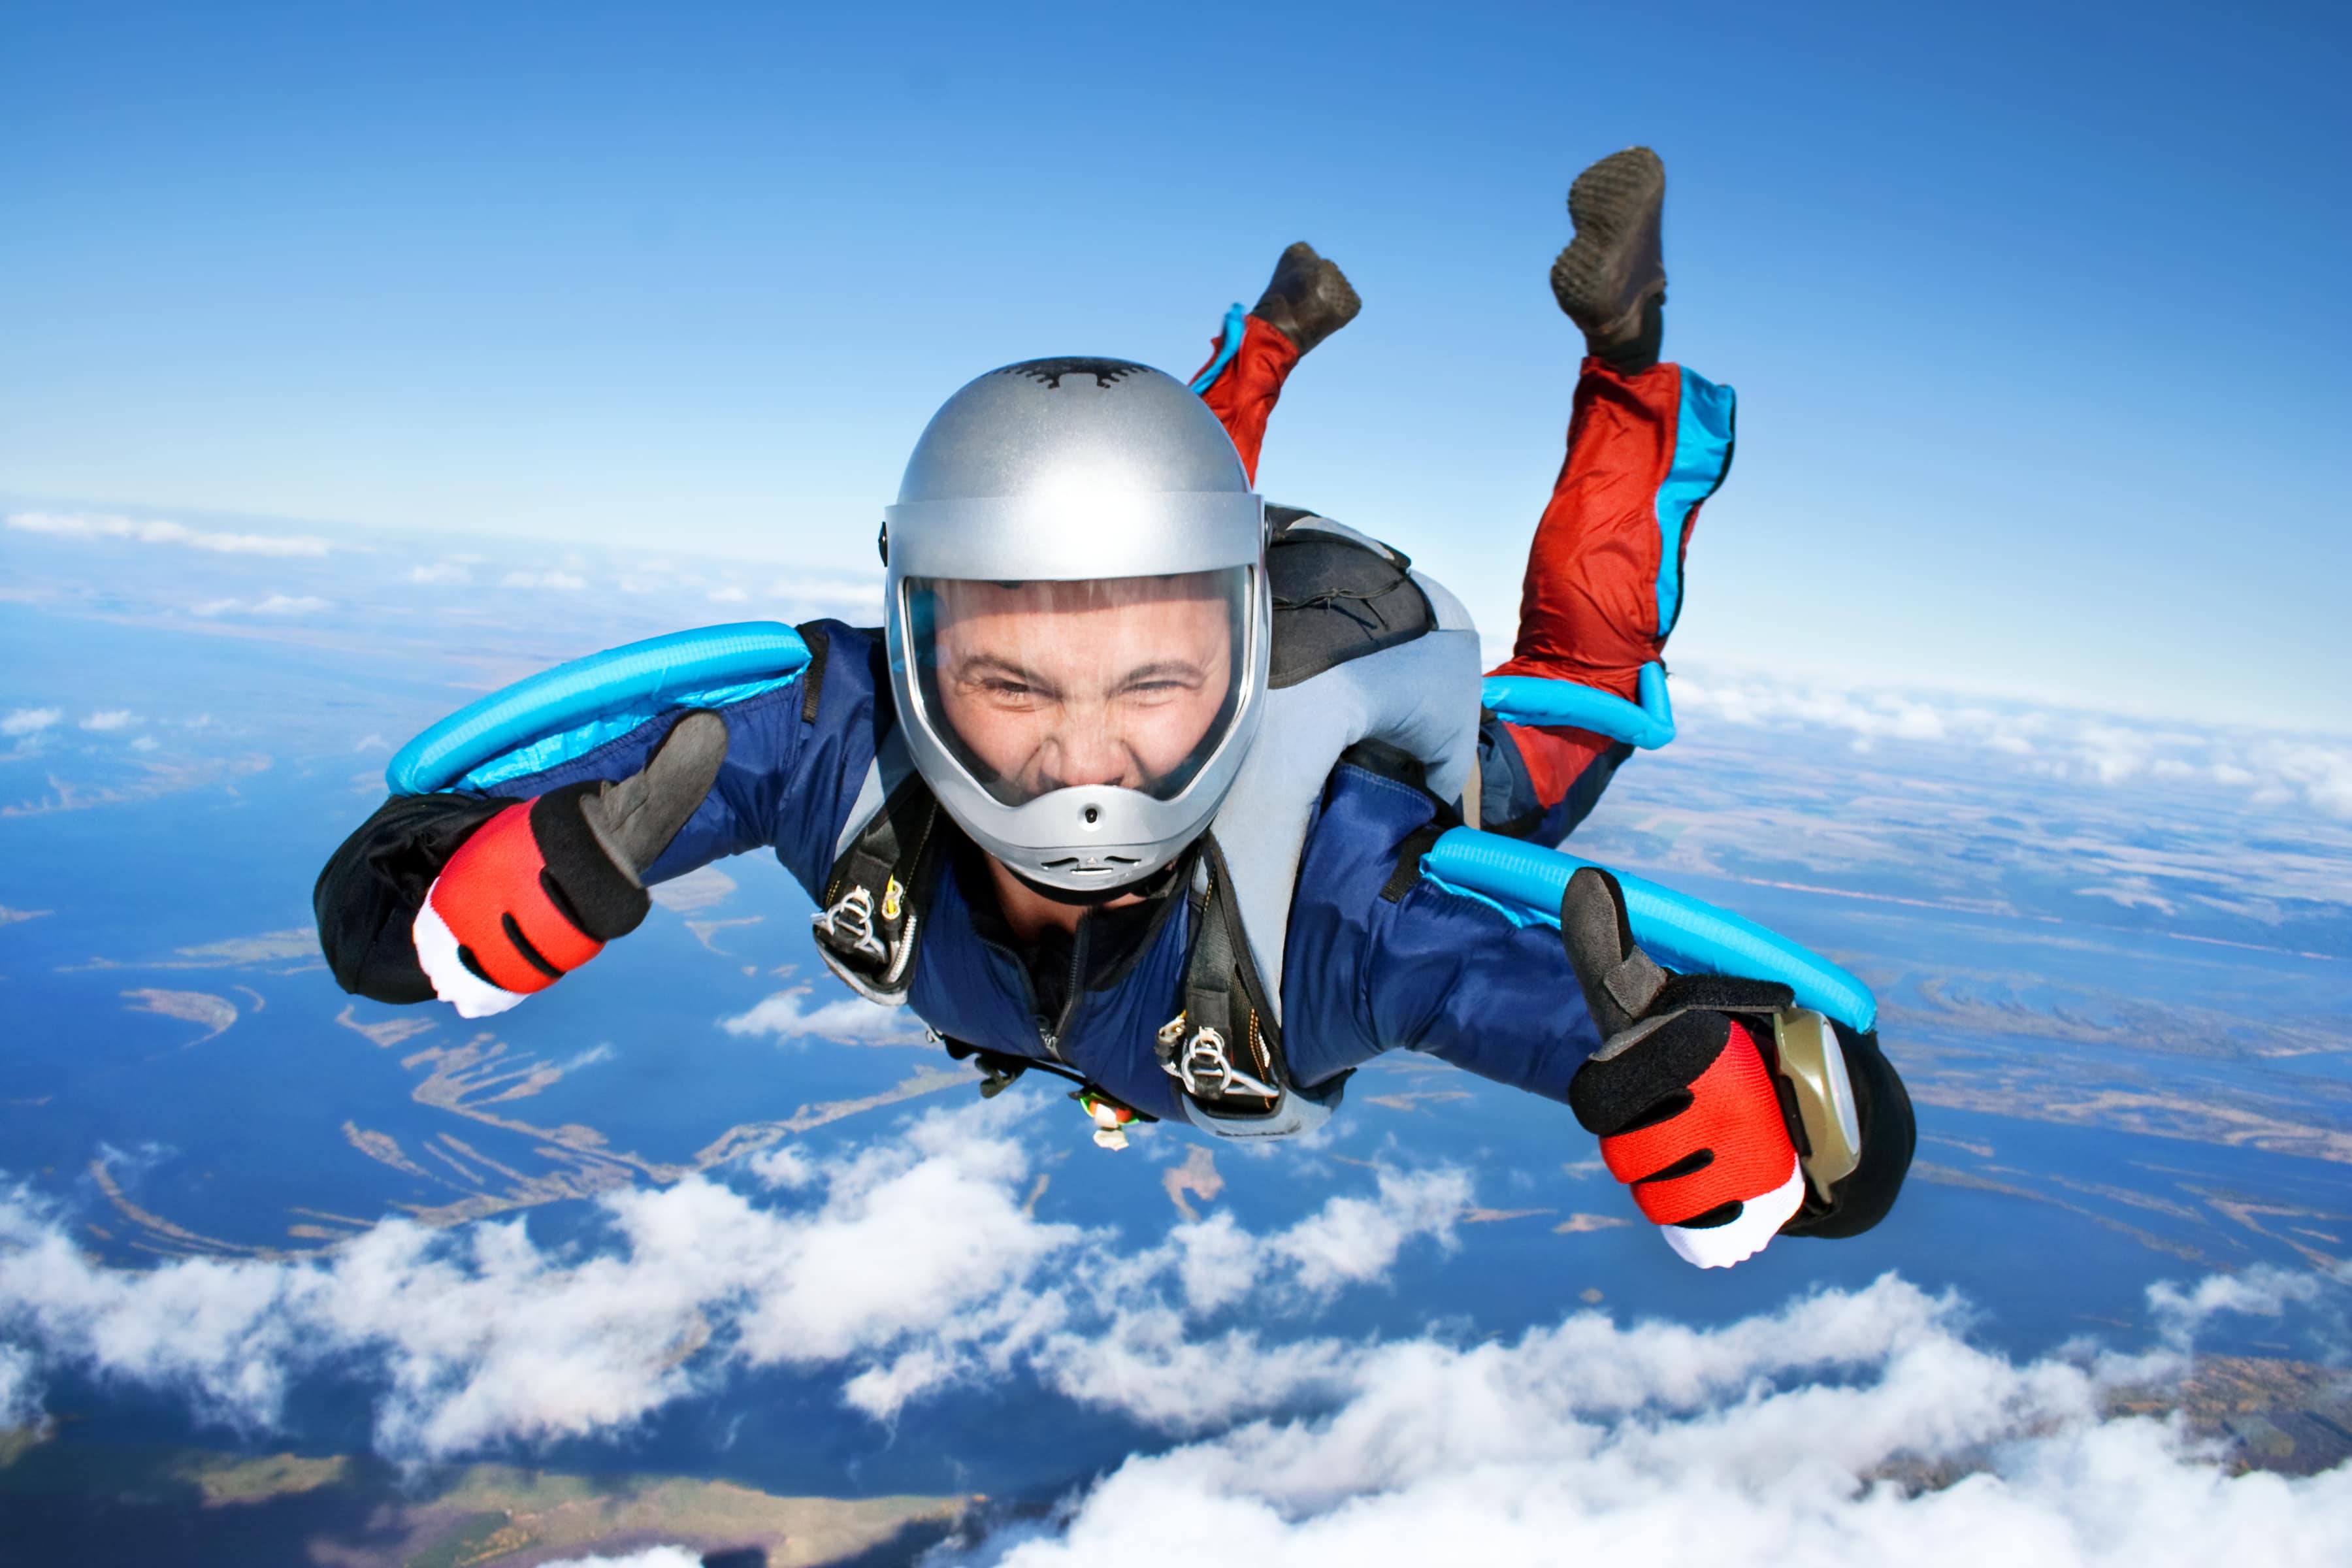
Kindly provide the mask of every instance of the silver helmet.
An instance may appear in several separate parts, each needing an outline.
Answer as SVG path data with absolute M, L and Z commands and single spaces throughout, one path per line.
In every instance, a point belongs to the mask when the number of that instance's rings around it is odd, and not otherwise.
M 918 442 L 886 522 L 887 645 L 894 695 L 913 761 L 942 805 L 983 849 L 1034 883 L 1093 892 L 1130 884 L 1170 864 L 1207 826 L 1233 784 L 1265 704 L 1270 621 L 1262 507 L 1222 426 L 1200 399 L 1162 372 L 1117 359 L 1058 358 L 1016 363 L 975 378 L 941 406 Z

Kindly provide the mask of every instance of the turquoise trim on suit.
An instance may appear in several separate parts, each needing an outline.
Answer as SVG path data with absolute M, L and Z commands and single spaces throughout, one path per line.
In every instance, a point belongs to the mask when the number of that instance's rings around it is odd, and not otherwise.
M 1204 395 L 1236 356 L 1246 331 L 1248 310 L 1237 301 L 1230 309 L 1224 319 L 1221 342 L 1215 355 L 1207 366 L 1190 384 L 1189 390 L 1197 395 Z
M 1661 531 L 1661 560 L 1656 582 L 1657 633 L 1661 637 L 1670 632 L 1680 612 L 1682 594 L 1681 547 L 1685 526 L 1692 510 L 1717 489 L 1727 474 L 1734 444 L 1736 395 L 1730 386 L 1715 384 L 1684 367 L 1675 444 L 1667 477 L 1657 493 L 1655 510 Z
M 1639 671 L 1639 705 L 1611 693 L 1568 680 L 1528 675 L 1488 676 L 1483 683 L 1482 706 L 1508 722 L 1538 727 L 1570 727 L 1588 731 L 1647 750 L 1664 746 L 1675 738 L 1675 729 L 1663 666 L 1653 660 Z

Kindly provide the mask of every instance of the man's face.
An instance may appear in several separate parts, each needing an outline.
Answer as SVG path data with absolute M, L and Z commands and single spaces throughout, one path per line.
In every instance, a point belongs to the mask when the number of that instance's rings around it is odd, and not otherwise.
M 940 717 L 1019 801 L 1071 785 L 1108 784 L 1148 791 L 1189 759 L 1220 713 L 1234 679 L 1228 599 L 1219 590 L 1219 574 L 1206 573 L 1100 582 L 940 582 L 936 586 L 934 632 Z

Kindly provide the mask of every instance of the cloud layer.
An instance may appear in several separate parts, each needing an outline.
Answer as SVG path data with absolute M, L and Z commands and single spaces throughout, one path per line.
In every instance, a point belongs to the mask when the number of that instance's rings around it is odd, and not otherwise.
M 819 1163 L 783 1148 L 750 1163 L 763 1197 L 697 1177 L 663 1189 L 625 1189 L 603 1199 L 608 1235 L 584 1260 L 536 1246 L 520 1222 L 439 1233 L 400 1220 L 377 1225 L 324 1262 L 182 1260 L 138 1274 L 93 1267 L 54 1218 L 22 1193 L 0 1204 L 0 1338 L 35 1359 L 7 1371 L 20 1414 L 45 1364 L 184 1393 L 201 1415 L 252 1430 L 273 1423 L 294 1380 L 331 1366 L 361 1367 L 380 1384 L 378 1442 L 390 1453 L 436 1455 L 613 1430 L 745 1366 L 839 1367 L 845 1402 L 879 1418 L 940 1387 L 1034 1363 L 1059 1386 L 1079 1383 L 1071 1360 L 1137 1299 L 1182 1320 L 1255 1292 L 1308 1300 L 1380 1275 L 1415 1236 L 1444 1236 L 1469 1193 L 1460 1174 L 1383 1175 L 1375 1198 L 1339 1196 L 1289 1229 L 1255 1238 L 1220 1217 L 1120 1260 L 1111 1296 L 1094 1244 L 1105 1238 L 1033 1216 L 1020 1196 L 1030 1174 L 1007 1102 L 921 1119 L 901 1139 Z
M 722 1019 L 719 1026 L 729 1034 L 768 1037 L 788 1041 L 814 1038 L 845 1044 L 890 1045 L 922 1044 L 926 1038 L 926 1026 L 907 1009 L 887 1007 L 856 997 L 838 998 L 812 1008 L 806 1008 L 807 987 L 773 994 L 743 1013 Z
M 1049 1564 L 1549 1563 L 1675 1564 L 2093 1564 L 2331 1563 L 2352 1549 L 2352 1469 L 2295 1481 L 2257 1472 L 2235 1477 L 2204 1460 L 2173 1426 L 2150 1419 L 2101 1419 L 2095 1373 L 2047 1361 L 2018 1366 L 1969 1346 L 1957 1332 L 1957 1306 L 1888 1278 L 1855 1294 L 1823 1293 L 1775 1314 L 1706 1333 L 1657 1323 L 1621 1329 L 1588 1313 L 1508 1344 L 1462 1349 L 1419 1341 L 1373 1347 L 1347 1369 L 1348 1397 L 1328 1415 L 1250 1425 L 1168 1453 L 1131 1459 L 1071 1505 L 1051 1532 L 986 1541 L 967 1560 L 1042 1568 Z M 1955 1466 L 1974 1471 L 1944 1487 L 1918 1489 L 1893 1478 L 1948 1475 Z
M 2131 781 L 2200 784 L 2242 793 L 2260 805 L 2294 805 L 2352 820 L 2352 745 L 2330 739 L 2139 721 L 2116 716 L 1849 685 L 1677 671 L 1673 683 L 1674 702 L 1682 712 L 1741 725 L 1821 728 L 1844 733 L 1859 748 L 1891 740 L 1937 743 L 1991 753 L 2030 773 L 2071 782 L 2112 784 Z
M 331 602 L 317 596 L 272 593 L 259 599 L 248 601 L 232 597 L 206 601 L 194 606 L 191 613 L 202 617 L 213 617 L 228 615 L 244 615 L 266 616 L 294 616 L 312 615 L 332 607 Z
M 289 557 L 324 556 L 329 548 L 324 541 L 311 536 L 275 535 L 202 531 L 171 521 L 140 521 L 112 515 L 18 512 L 8 516 L 5 526 L 15 531 L 67 538 L 126 540 L 141 543 L 170 545 L 217 553 Z
M 2106 1386 L 2151 1375 L 2161 1358 L 2011 1361 L 1969 1342 L 1965 1304 L 1890 1276 L 1712 1330 L 1578 1312 L 1503 1342 L 1318 1336 L 1315 1310 L 1336 1292 L 1383 1280 L 1409 1247 L 1445 1246 L 1474 1194 L 1458 1170 L 1385 1171 L 1284 1228 L 1252 1232 L 1222 1210 L 1143 1242 L 1038 1217 L 1015 1097 L 916 1120 L 899 1138 L 815 1158 L 787 1145 L 744 1163 L 736 1187 L 700 1178 L 604 1198 L 605 1233 L 593 1248 L 541 1247 L 519 1223 L 436 1232 L 389 1221 L 321 1262 L 176 1261 L 142 1273 L 94 1268 L 55 1216 L 21 1194 L 0 1204 L 0 1419 L 36 1415 L 44 1380 L 61 1370 L 179 1393 L 208 1415 L 252 1428 L 274 1422 L 297 1378 L 360 1375 L 377 1387 L 377 1443 L 395 1456 L 440 1456 L 616 1430 L 747 1368 L 789 1366 L 835 1382 L 844 1404 L 886 1421 L 948 1385 L 1005 1384 L 1005 1397 L 1060 1396 L 1190 1441 L 1129 1459 L 1057 1512 L 961 1545 L 968 1561 L 1011 1563 L 1591 1562 L 1736 1563 L 2336 1563 L 2352 1552 L 2352 1468 L 2302 1480 L 2227 1473 L 2172 1424 L 2102 1415 Z M 2276 1312 L 2332 1287 L 2315 1277 L 2258 1271 L 2158 1291 L 2150 1310 L 2177 1347 L 2214 1312 Z

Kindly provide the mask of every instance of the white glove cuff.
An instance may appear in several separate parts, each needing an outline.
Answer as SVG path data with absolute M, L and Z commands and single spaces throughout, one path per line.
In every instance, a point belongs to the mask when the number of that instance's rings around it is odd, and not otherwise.
M 1798 1212 L 1803 1202 L 1804 1178 L 1801 1166 L 1793 1159 L 1790 1177 L 1772 1192 L 1744 1203 L 1740 1215 L 1725 1226 L 1696 1229 L 1675 1226 L 1659 1226 L 1671 1248 L 1685 1260 L 1701 1268 L 1727 1268 L 1761 1251 L 1785 1223 Z
M 525 994 L 509 992 L 478 977 L 461 962 L 457 938 L 433 906 L 433 896 L 439 885 L 436 878 L 414 921 L 412 935 L 420 965 L 438 997 L 453 1005 L 462 1017 L 472 1019 L 501 1014 L 525 999 Z

